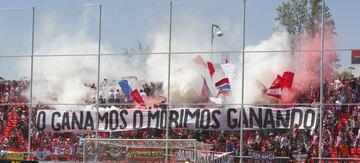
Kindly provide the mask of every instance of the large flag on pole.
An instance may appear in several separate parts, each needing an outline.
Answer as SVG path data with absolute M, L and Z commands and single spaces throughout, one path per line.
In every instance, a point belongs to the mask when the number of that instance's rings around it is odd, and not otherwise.
M 229 90 L 231 89 L 230 85 L 229 80 L 228 78 L 224 78 L 219 81 L 215 83 L 216 88 L 220 91 L 225 90 Z
M 285 71 L 282 76 L 278 75 L 277 76 L 267 91 L 267 95 L 275 97 L 280 99 L 281 97 L 283 87 L 284 88 L 289 88 L 289 90 L 292 86 L 294 75 L 294 73 L 289 71 Z
M 275 80 L 274 80 L 272 84 L 267 91 L 267 95 L 272 96 L 279 99 L 281 98 L 281 92 L 283 84 L 283 78 L 279 75 L 278 74 Z
M 283 88 L 291 88 L 293 83 L 294 75 L 294 73 L 289 71 L 285 71 L 287 72 L 284 72 L 282 77 L 283 79 Z
M 128 102 L 132 100 L 131 95 L 132 90 L 130 86 L 129 85 L 127 80 L 122 80 L 118 82 L 120 83 L 119 84 L 126 97 Z
M 212 63 L 213 62 L 208 61 L 207 63 L 209 72 L 210 73 L 210 77 L 212 78 L 214 73 L 215 73 L 215 69 Z

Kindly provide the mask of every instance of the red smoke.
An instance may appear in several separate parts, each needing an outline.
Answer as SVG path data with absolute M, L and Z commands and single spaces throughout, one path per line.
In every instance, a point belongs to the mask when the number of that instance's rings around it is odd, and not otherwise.
M 288 90 L 284 90 L 281 103 L 295 102 L 296 96 L 303 92 L 312 93 L 318 94 L 320 87 L 319 88 L 320 78 L 320 74 L 321 38 L 320 34 L 314 37 L 304 36 L 300 37 L 299 45 L 297 45 L 297 49 L 304 51 L 295 52 L 293 58 L 295 76 L 293 89 Z M 323 59 L 323 74 L 324 80 L 328 80 L 334 78 L 335 76 L 334 66 L 337 60 L 336 52 L 324 52 Z M 327 27 L 324 35 L 324 49 L 334 49 L 334 36 L 332 27 Z M 310 89 L 312 83 L 312 88 Z

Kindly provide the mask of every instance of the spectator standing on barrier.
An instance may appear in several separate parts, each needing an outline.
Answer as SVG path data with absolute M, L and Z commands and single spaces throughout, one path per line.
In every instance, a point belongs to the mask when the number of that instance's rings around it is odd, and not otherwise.
M 108 95 L 108 103 L 110 104 L 114 103 L 114 91 L 112 90 L 111 89 Z
M 334 82 L 334 89 L 336 90 L 340 89 L 340 88 L 342 84 L 341 80 L 342 82 L 341 77 L 342 76 L 338 76 L 338 80 L 337 78 Z
M 99 98 L 99 103 L 101 104 L 105 104 L 106 100 L 105 97 L 104 99 L 102 95 L 100 95 Z
M 341 104 L 344 104 L 348 102 L 348 97 L 345 90 L 343 90 L 342 92 L 341 90 L 341 95 L 339 96 L 339 100 Z M 347 111 L 347 105 L 342 105 L 341 109 L 341 113 L 343 113 Z
M 120 92 L 118 88 L 114 94 L 114 103 L 118 103 L 116 104 L 120 103 Z
M 146 82 L 143 86 L 144 92 L 145 92 L 147 96 L 150 96 L 151 89 L 150 88 Z
M 140 88 L 140 95 L 144 101 L 147 99 L 147 95 L 142 88 L 141 90 Z
M 150 92 L 149 96 L 153 97 L 155 94 L 155 90 L 156 88 L 155 83 L 151 82 L 150 83 Z

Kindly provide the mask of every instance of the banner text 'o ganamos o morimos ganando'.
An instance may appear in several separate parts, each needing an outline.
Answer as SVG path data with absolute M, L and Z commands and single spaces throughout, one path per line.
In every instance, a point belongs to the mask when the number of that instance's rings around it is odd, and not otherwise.
M 96 122 L 100 123 L 98 131 L 102 132 L 125 131 L 139 129 L 149 128 L 166 129 L 166 110 L 160 109 L 153 110 L 139 109 L 120 109 L 115 107 L 107 108 L 99 108 L 99 114 L 93 106 L 88 108 L 61 110 L 37 110 L 36 125 L 39 130 L 43 130 L 59 132 L 95 132 Z M 243 129 L 290 129 L 296 124 L 302 129 L 314 129 L 317 123 L 318 109 L 316 108 L 304 107 L 278 108 L 246 106 L 243 111 L 244 115 L 243 124 Z M 175 108 L 169 110 L 169 122 L 172 128 L 196 129 L 209 130 L 240 130 L 240 108 L 230 108 Z M 98 116 L 98 121 L 95 120 Z

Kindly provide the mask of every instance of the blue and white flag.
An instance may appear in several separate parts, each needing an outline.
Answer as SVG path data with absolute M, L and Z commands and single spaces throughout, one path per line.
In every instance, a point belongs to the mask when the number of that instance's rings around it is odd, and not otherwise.
M 119 84 L 126 97 L 128 102 L 132 100 L 131 95 L 132 90 L 130 86 L 129 85 L 127 80 L 122 80 L 118 82 L 120 83 Z

